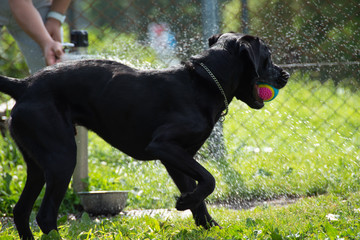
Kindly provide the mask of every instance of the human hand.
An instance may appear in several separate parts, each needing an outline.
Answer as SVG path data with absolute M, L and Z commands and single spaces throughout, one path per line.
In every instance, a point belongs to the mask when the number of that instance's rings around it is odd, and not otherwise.
M 63 48 L 61 43 L 53 40 L 52 38 L 50 42 L 49 40 L 43 47 L 43 51 L 45 59 L 45 61 L 48 66 L 61 62 L 61 57 L 64 53 Z
M 52 18 L 48 18 L 45 23 L 45 27 L 52 39 L 52 41 L 48 41 L 43 47 L 43 49 L 45 60 L 47 65 L 52 65 L 61 61 L 61 56 L 64 54 L 62 45 L 61 44 L 62 39 L 61 38 L 61 23 L 57 20 Z

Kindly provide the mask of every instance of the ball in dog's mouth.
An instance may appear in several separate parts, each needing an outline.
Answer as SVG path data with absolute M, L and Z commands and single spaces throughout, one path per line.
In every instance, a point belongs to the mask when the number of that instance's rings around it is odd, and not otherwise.
M 253 91 L 253 97 L 255 101 L 254 100 L 254 104 L 253 108 L 259 109 L 263 107 L 264 106 L 264 102 L 262 98 L 259 96 L 258 85 L 256 84 L 254 84 Z
M 275 99 L 278 94 L 279 90 L 271 85 L 266 83 L 260 82 L 259 82 L 256 84 L 258 89 L 258 95 L 264 102 L 268 102 L 274 99 Z
M 253 90 L 253 95 L 256 101 L 260 103 L 263 103 L 263 99 L 260 97 L 259 92 L 259 88 L 258 84 L 255 84 Z

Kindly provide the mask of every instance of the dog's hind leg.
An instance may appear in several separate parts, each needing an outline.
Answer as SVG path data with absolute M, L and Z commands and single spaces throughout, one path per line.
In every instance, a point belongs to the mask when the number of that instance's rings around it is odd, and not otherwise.
M 46 105 L 41 103 L 37 104 L 29 104 L 17 107 L 13 110 L 11 122 L 11 128 L 12 134 L 19 146 L 27 155 L 31 157 L 31 161 L 38 167 L 35 169 L 31 164 L 28 170 L 29 176 L 40 175 L 42 179 L 41 188 L 44 180 L 46 184 L 46 191 L 40 209 L 36 218 L 39 226 L 43 232 L 47 234 L 52 230 L 57 230 L 57 218 L 58 210 L 66 191 L 76 164 L 76 146 L 74 136 L 74 128 L 69 116 L 64 113 L 60 113 L 52 104 Z M 29 179 L 25 193 L 32 188 L 40 188 L 39 181 L 30 180 L 34 178 Z M 24 194 L 19 203 L 25 202 L 30 194 Z
M 53 155 L 47 157 L 47 161 L 56 163 L 58 164 L 50 164 L 45 170 L 45 174 L 46 188 L 44 197 L 39 211 L 36 218 L 39 226 L 44 233 L 48 234 L 52 230 L 57 230 L 57 217 L 59 208 L 62 201 L 68 188 L 69 183 L 75 167 L 76 159 L 76 149 L 73 154 L 54 153 Z
M 169 174 L 172 178 L 174 182 L 182 194 L 189 193 L 194 191 L 196 187 L 196 181 L 191 178 L 173 168 L 169 167 L 166 164 L 165 166 Z M 206 229 L 207 229 L 213 226 L 219 226 L 217 222 L 212 218 L 208 212 L 205 202 L 203 201 L 200 205 L 192 209 L 190 209 L 193 215 L 193 217 L 197 226 L 202 226 Z
M 14 222 L 19 234 L 21 239 L 34 239 L 30 229 L 29 224 L 29 219 L 33 205 L 43 187 L 45 182 L 44 175 L 42 169 L 38 166 L 29 158 L 25 152 L 22 153 L 27 164 L 27 179 L 23 190 L 19 200 L 14 208 L 13 212 L 14 216 Z
M 45 194 L 40 208 L 36 218 L 39 226 L 43 232 L 47 234 L 52 230 L 57 230 L 57 220 L 58 210 L 68 188 L 68 186 L 76 164 L 76 147 L 73 129 L 67 131 L 69 131 L 68 136 L 60 135 L 57 138 L 50 139 L 46 155 L 41 158 L 44 163 L 44 169 L 46 185 Z M 65 138 L 60 141 L 59 137 L 60 136 Z M 66 131 L 64 128 L 59 128 L 60 130 Z

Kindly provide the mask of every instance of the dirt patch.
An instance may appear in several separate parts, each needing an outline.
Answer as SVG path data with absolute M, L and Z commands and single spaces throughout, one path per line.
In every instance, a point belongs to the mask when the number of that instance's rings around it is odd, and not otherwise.
M 174 209 L 149 209 L 147 210 L 131 210 L 124 212 L 125 216 L 134 217 L 140 217 L 144 216 L 157 217 L 164 219 L 179 218 L 185 218 L 193 216 L 190 210 L 182 211 L 178 211 Z
M 247 210 L 252 209 L 259 206 L 285 206 L 296 203 L 300 198 L 281 198 L 277 199 L 260 201 L 259 200 L 253 201 L 234 201 L 223 203 L 209 204 L 210 206 L 215 207 L 222 207 L 235 210 Z M 121 212 L 120 215 L 127 217 L 143 217 L 145 216 L 154 217 L 166 220 L 166 219 L 179 218 L 185 218 L 192 217 L 192 214 L 190 210 L 182 211 L 178 211 L 175 209 L 142 209 L 138 210 L 130 210 Z M 0 217 L 0 222 L 3 228 L 14 226 L 13 219 L 12 217 Z M 79 213 L 67 215 L 69 220 L 73 220 L 80 219 L 82 214 L 83 213 Z M 101 218 L 106 218 L 112 216 L 91 216 L 92 219 Z
M 284 197 L 282 198 L 267 200 L 260 200 L 248 201 L 234 200 L 225 202 L 221 202 L 213 204 L 210 204 L 210 206 L 218 207 L 222 207 L 235 210 L 246 210 L 254 208 L 260 206 L 284 206 L 296 203 L 300 198 L 288 198 Z
M 235 210 L 248 210 L 260 206 L 285 206 L 296 203 L 300 198 L 287 198 L 283 197 L 285 198 L 280 198 L 276 199 L 260 201 L 259 200 L 253 201 L 234 201 L 223 203 L 209 204 L 209 206 L 216 207 L 222 207 Z M 131 210 L 123 212 L 124 216 L 135 217 L 141 217 L 145 216 L 156 217 L 164 219 L 179 218 L 183 218 L 192 217 L 192 214 L 190 210 L 182 211 L 178 211 L 175 209 L 149 209 L 147 210 Z

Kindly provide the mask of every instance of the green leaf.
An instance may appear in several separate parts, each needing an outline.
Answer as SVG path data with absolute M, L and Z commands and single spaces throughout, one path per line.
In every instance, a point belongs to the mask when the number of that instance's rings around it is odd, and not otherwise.
M 251 218 L 247 218 L 246 221 L 246 227 L 250 228 L 251 227 L 255 227 L 256 225 L 256 221 L 255 220 Z
M 279 232 L 278 228 L 274 228 L 276 229 L 270 233 L 272 234 L 270 234 L 272 240 L 281 240 L 283 239 Z
M 92 222 L 90 217 L 88 213 L 84 212 L 81 217 L 81 223 L 86 224 L 90 224 Z
M 330 237 L 332 239 L 336 238 L 339 234 L 337 229 L 328 222 L 327 222 L 322 225 L 323 227 L 324 232 L 326 232 L 329 238 Z
M 62 216 L 62 217 L 58 219 L 57 223 L 59 224 L 57 225 L 62 225 L 66 223 L 67 221 L 67 216 L 66 215 Z
M 56 230 L 51 230 L 49 234 L 43 234 L 41 238 L 41 240 L 60 240 L 61 238 L 59 234 Z

